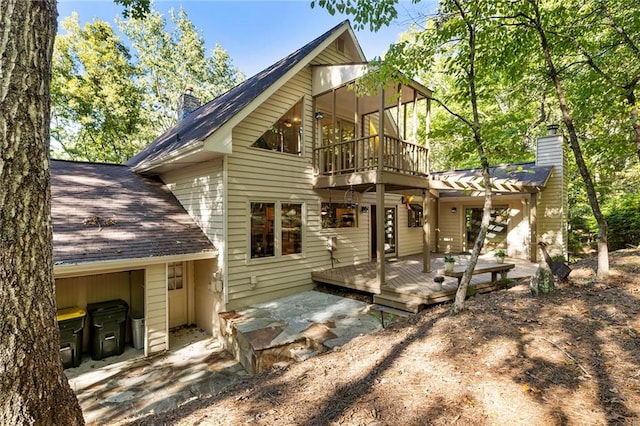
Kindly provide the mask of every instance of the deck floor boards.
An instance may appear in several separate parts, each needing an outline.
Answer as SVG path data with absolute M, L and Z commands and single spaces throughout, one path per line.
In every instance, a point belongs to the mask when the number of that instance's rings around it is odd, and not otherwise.
M 427 273 L 422 272 L 423 268 L 421 254 L 399 258 L 387 259 L 385 266 L 386 278 L 384 286 L 380 289 L 376 277 L 376 262 L 369 262 L 356 265 L 342 266 L 313 272 L 312 277 L 314 281 L 365 291 L 375 294 L 407 295 L 413 300 L 425 305 L 453 300 L 457 286 L 457 277 L 445 277 L 441 291 L 432 279 L 437 275 L 443 276 L 444 264 L 442 255 L 432 255 L 431 266 L 431 272 Z M 509 263 L 515 263 L 515 268 L 509 271 L 508 278 L 514 279 L 532 276 L 538 264 L 518 259 L 505 259 Z M 478 291 L 491 291 L 493 287 L 482 284 L 491 282 L 491 273 L 473 275 L 471 282 L 471 286 L 478 286 Z M 478 261 L 478 265 L 486 265 L 495 264 L 492 258 L 482 256 Z M 460 254 L 457 258 L 456 266 L 464 266 L 467 262 L 467 257 Z

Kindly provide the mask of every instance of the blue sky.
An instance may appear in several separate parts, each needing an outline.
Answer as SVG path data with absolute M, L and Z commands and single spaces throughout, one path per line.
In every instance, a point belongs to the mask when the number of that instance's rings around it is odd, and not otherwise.
M 301 47 L 348 17 L 343 15 L 332 16 L 324 9 L 310 7 L 310 0 L 254 0 L 250 1 L 196 0 L 176 1 L 156 0 L 154 8 L 167 16 L 170 9 L 182 6 L 195 26 L 203 33 L 208 50 L 218 43 L 230 54 L 234 64 L 249 77 Z M 356 31 L 357 36 L 367 58 L 371 59 L 384 53 L 390 44 L 397 40 L 399 34 L 405 31 L 416 16 L 432 11 L 438 2 L 434 0 L 427 0 L 417 5 L 408 0 L 401 0 L 398 9 L 400 14 L 398 21 L 374 34 L 368 30 Z M 122 8 L 111 0 L 58 0 L 59 21 L 68 16 L 74 11 L 78 12 L 81 23 L 98 18 L 113 24 L 116 17 L 121 16 Z

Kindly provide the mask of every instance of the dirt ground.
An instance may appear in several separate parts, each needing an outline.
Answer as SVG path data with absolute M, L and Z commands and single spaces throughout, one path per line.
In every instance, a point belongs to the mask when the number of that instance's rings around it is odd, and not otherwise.
M 506 290 L 477 296 L 468 300 L 466 313 L 455 316 L 449 314 L 450 304 L 433 307 L 405 320 L 397 322 L 377 333 L 360 337 L 338 349 L 285 368 L 264 373 L 233 384 L 219 393 L 192 401 L 177 410 L 139 419 L 130 424 L 227 425 L 530 425 L 640 425 L 640 249 L 611 253 L 612 274 L 606 281 L 598 282 L 594 279 L 594 258 L 574 264 L 569 283 L 560 284 L 555 293 L 537 298 L 531 296 L 527 282 L 521 282 Z

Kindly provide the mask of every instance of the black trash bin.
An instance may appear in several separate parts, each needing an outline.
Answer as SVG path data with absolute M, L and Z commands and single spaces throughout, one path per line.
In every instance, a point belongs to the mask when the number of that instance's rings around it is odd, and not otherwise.
M 84 309 L 76 307 L 57 310 L 57 319 L 60 335 L 60 357 L 64 368 L 78 367 L 81 364 L 82 356 L 83 332 L 86 313 Z
M 122 354 L 124 351 L 126 332 L 126 322 L 128 310 L 128 304 L 120 299 L 88 304 L 87 309 L 90 319 L 90 351 L 92 360 L 100 360 L 109 356 Z

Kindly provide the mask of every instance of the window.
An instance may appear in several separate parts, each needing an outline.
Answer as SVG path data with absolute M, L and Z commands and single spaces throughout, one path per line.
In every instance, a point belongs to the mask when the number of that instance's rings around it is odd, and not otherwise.
M 283 204 L 281 206 L 281 227 L 282 255 L 286 255 L 300 253 L 302 252 L 302 204 Z
M 323 228 L 334 228 L 357 227 L 356 218 L 356 208 L 350 207 L 343 203 L 327 203 L 323 202 L 321 206 L 321 220 Z
M 169 263 L 167 273 L 167 286 L 169 291 L 183 289 L 183 266 L 182 262 L 176 262 L 174 263 Z
M 251 223 L 250 248 L 251 258 L 274 257 L 278 255 L 283 256 L 302 253 L 303 221 L 303 204 L 299 203 L 271 202 L 251 202 Z M 274 217 L 280 219 L 274 221 Z
M 408 204 L 408 227 L 413 228 L 417 228 L 422 227 L 423 213 L 423 209 L 421 205 L 417 204 Z
M 302 115 L 303 100 L 301 99 L 268 130 L 251 146 L 263 149 L 280 152 L 289 153 L 301 155 Z
M 251 203 L 251 258 L 269 257 L 275 255 L 274 229 L 274 225 L 273 221 L 274 217 L 275 203 Z

